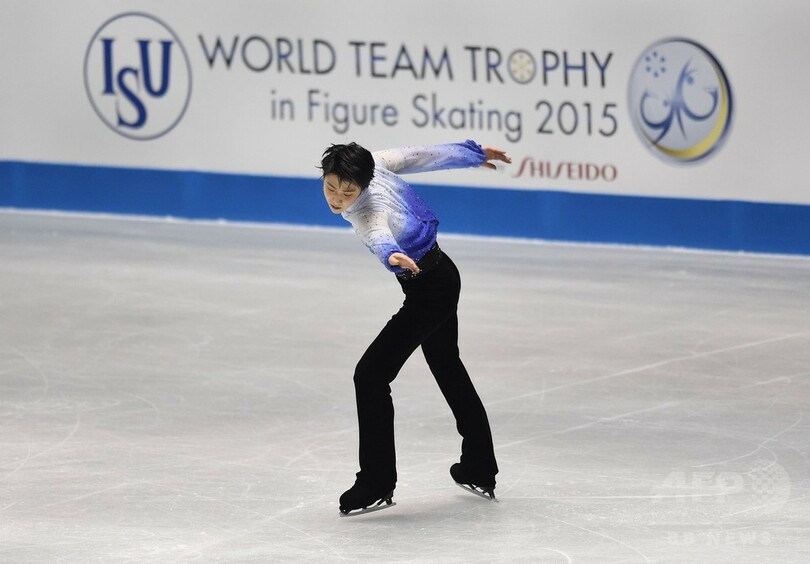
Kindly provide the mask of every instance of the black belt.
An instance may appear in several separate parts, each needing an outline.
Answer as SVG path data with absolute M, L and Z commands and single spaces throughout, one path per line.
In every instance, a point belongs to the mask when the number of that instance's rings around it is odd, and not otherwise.
M 416 278 L 421 274 L 432 270 L 441 260 L 444 255 L 437 242 L 433 244 L 433 245 L 421 259 L 416 263 L 419 269 L 420 273 L 415 273 L 407 269 L 395 275 L 401 280 L 410 280 Z

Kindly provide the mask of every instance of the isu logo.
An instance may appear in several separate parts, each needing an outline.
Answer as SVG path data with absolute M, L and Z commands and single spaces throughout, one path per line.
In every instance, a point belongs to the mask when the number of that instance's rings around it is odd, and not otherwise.
M 732 93 L 726 74 L 717 59 L 704 47 L 693 41 L 685 39 L 669 39 L 655 43 L 645 50 L 634 65 L 629 82 L 629 102 L 631 119 L 642 141 L 661 157 L 672 162 L 690 162 L 702 159 L 713 153 L 723 142 L 729 130 L 732 116 Z
M 145 140 L 157 138 L 171 131 L 181 120 L 187 108 L 191 92 L 191 68 L 187 54 L 177 35 L 164 22 L 148 14 L 131 12 L 118 15 L 105 22 L 92 37 L 87 49 L 84 65 L 84 80 L 88 97 L 96 113 L 106 125 L 119 134 L 132 139 Z

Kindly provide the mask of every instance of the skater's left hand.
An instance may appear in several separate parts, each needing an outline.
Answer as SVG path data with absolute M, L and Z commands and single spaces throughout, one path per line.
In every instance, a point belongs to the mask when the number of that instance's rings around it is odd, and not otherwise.
M 398 266 L 405 269 L 409 270 L 415 274 L 419 274 L 420 270 L 415 262 L 409 257 L 403 253 L 395 252 L 390 255 L 388 261 L 392 266 Z
M 485 154 L 486 161 L 480 166 L 492 169 L 496 169 L 496 165 L 490 161 L 500 161 L 508 164 L 512 162 L 512 159 L 506 154 L 505 150 L 487 146 L 483 146 L 482 148 Z

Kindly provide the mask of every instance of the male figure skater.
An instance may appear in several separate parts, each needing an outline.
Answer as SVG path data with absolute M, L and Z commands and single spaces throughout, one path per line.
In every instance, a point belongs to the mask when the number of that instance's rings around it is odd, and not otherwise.
M 397 478 L 394 439 L 394 416 L 390 384 L 414 350 L 421 345 L 425 359 L 454 415 L 462 441 L 461 462 L 452 465 L 450 472 L 454 480 L 474 492 L 494 500 L 495 476 L 498 471 L 486 411 L 459 356 L 457 307 L 460 293 L 460 275 L 455 265 L 436 243 L 438 221 L 434 213 L 398 174 L 468 167 L 496 167 L 491 161 L 512 162 L 505 152 L 469 140 L 463 143 L 399 148 L 372 153 L 355 143 L 329 146 L 323 154 L 321 164 L 324 195 L 331 210 L 351 223 L 362 240 L 388 270 L 395 274 L 405 296 L 404 303 L 368 348 L 357 365 L 354 376 L 359 427 L 359 471 L 354 485 L 340 497 L 340 512 L 345 515 L 355 510 L 372 511 L 368 507 L 383 508 L 391 504 Z

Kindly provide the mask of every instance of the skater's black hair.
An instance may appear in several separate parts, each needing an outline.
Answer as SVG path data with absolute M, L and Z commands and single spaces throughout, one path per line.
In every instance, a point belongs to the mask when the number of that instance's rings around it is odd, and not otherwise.
M 371 152 L 356 143 L 352 142 L 348 144 L 333 144 L 323 152 L 320 168 L 322 172 L 322 178 L 329 174 L 335 174 L 340 182 L 348 181 L 357 185 L 362 190 L 368 187 L 374 175 L 374 162 Z

